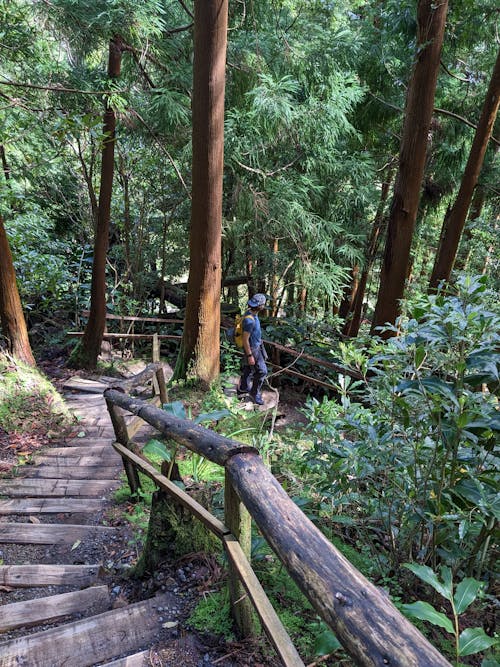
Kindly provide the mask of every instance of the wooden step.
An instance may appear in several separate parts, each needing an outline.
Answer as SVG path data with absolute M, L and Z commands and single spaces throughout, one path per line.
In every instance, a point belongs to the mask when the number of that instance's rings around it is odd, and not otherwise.
M 111 479 L 117 476 L 124 467 L 121 462 L 113 466 L 57 466 L 52 463 L 52 465 L 34 466 L 24 466 L 22 470 L 24 478 L 30 477 L 31 478 L 68 479 Z
M 162 621 L 172 621 L 177 619 L 167 617 L 165 611 L 158 612 L 156 608 L 171 606 L 176 598 L 171 594 L 167 593 L 145 601 L 117 609 L 51 629 L 1 643 L 0 648 L 0 667 L 18 667 L 23 664 L 32 667 L 90 667 L 123 655 L 145 649 L 149 645 L 157 642 L 162 626 Z
M 94 565 L 4 565 L 0 566 L 0 585 L 12 588 L 28 588 L 44 586 L 68 586 L 66 585 L 85 587 L 94 584 L 98 579 L 101 569 L 100 564 Z
M 119 460 L 116 455 L 109 451 L 109 454 L 104 456 L 94 456 L 90 455 L 78 456 L 65 455 L 53 456 L 40 455 L 34 457 L 34 460 L 37 465 L 42 464 L 48 464 L 52 466 L 59 467 L 90 466 L 111 465 Z
M 120 481 L 111 479 L 109 480 L 78 480 L 56 479 L 18 478 L 13 480 L 0 480 L 0 496 L 4 496 L 17 497 L 21 496 L 36 497 L 62 497 L 66 496 L 89 497 L 101 497 L 108 491 L 116 488 L 120 485 Z
M 112 446 L 112 440 L 108 440 L 108 445 L 98 445 L 80 446 L 72 446 L 56 447 L 45 449 L 40 454 L 40 456 L 59 457 L 66 457 L 89 456 L 103 458 L 108 454 L 115 458 L 117 455 Z
M 40 623 L 54 621 L 78 613 L 86 609 L 92 609 L 97 615 L 110 608 L 109 590 L 107 586 L 101 585 L 67 593 L 13 603 L 0 606 L 0 632 L 4 632 L 21 627 L 31 627 Z
M 0 522 L 0 543 L 9 544 L 73 544 L 78 540 L 95 538 L 100 534 L 114 535 L 118 532 L 118 528 L 99 526 L 92 526 L 72 524 L 43 524 Z
M 146 650 L 138 653 L 114 660 L 101 665 L 101 667 L 144 667 L 155 663 L 150 662 L 150 650 Z M 177 667 L 183 667 L 180 663 Z
M 75 499 L 66 497 L 62 499 L 56 498 L 18 498 L 7 500 L 0 500 L 0 515 L 21 514 L 41 514 L 64 513 L 97 513 L 105 507 L 105 503 L 101 500 L 89 499 Z

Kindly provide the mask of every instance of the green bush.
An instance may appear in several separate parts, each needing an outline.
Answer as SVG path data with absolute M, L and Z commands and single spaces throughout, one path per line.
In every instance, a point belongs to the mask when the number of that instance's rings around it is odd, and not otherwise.
M 346 523 L 366 549 L 370 550 L 381 571 L 398 568 L 402 562 L 415 560 L 433 567 L 445 563 L 456 573 L 480 577 L 493 566 L 491 541 L 500 513 L 498 493 L 498 432 L 500 428 L 498 409 L 500 317 L 483 306 L 487 294 L 485 279 L 462 279 L 455 295 L 422 296 L 414 301 L 408 320 L 400 323 L 400 335 L 385 342 L 375 341 L 365 354 L 365 366 L 371 376 L 366 387 L 340 376 L 339 383 L 340 402 L 310 400 L 307 407 L 311 448 L 305 455 L 304 470 L 314 474 L 315 484 L 337 513 L 333 520 Z M 344 346 L 345 361 L 360 357 L 360 352 Z

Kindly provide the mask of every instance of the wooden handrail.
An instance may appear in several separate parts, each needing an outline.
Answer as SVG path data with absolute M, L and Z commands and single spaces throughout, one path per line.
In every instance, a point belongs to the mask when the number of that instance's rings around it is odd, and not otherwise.
M 224 466 L 238 495 L 291 576 L 319 614 L 332 629 L 346 650 L 360 665 L 402 667 L 450 667 L 450 664 L 396 608 L 382 591 L 369 582 L 326 538 L 302 512 L 286 493 L 264 464 L 256 449 L 219 435 L 187 420 L 176 418 L 138 399 L 131 399 L 115 389 L 105 389 L 104 394 L 106 400 L 140 417 L 170 438 L 217 464 Z

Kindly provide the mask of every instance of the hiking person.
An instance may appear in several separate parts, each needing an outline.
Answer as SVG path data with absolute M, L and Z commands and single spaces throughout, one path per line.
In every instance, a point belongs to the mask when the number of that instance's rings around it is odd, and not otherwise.
M 264 405 L 261 390 L 268 372 L 266 364 L 267 355 L 262 340 L 260 321 L 258 315 L 265 307 L 267 297 L 263 294 L 257 293 L 248 300 L 248 308 L 242 318 L 243 334 L 243 349 L 244 355 L 242 373 L 237 390 L 237 395 L 249 394 L 253 402 L 258 405 Z

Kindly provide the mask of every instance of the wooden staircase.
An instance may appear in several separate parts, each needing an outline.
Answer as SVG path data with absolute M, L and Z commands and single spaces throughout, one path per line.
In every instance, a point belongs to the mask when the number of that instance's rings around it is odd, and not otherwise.
M 102 562 L 74 563 L 79 546 L 112 539 L 119 529 L 101 524 L 111 493 L 120 483 L 118 479 L 123 466 L 110 444 L 115 438 L 102 395 L 91 393 L 86 385 L 83 392 L 68 396 L 68 403 L 80 419 L 78 437 L 69 439 L 64 447 L 53 447 L 34 457 L 34 464 L 22 467 L 19 477 L 0 480 L 0 667 L 89 667 L 95 665 L 132 667 L 145 664 L 149 647 L 158 640 L 163 628 L 175 621 L 168 609 L 175 607 L 171 592 L 133 604 L 112 608 L 112 597 L 103 577 Z M 104 389 L 91 383 L 91 392 Z M 8 600 L 18 594 L 19 601 Z

